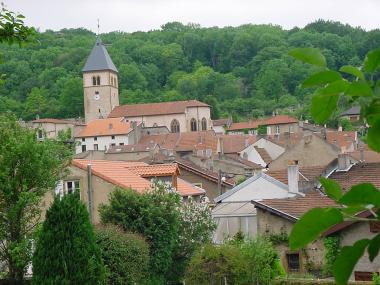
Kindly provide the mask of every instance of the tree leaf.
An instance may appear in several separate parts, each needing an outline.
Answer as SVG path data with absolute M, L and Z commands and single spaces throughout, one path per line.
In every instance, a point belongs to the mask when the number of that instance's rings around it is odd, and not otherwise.
M 324 85 L 342 79 L 341 74 L 335 71 L 328 70 L 326 71 L 319 72 L 308 77 L 302 84 L 303 87 L 308 87 L 320 85 Z
M 291 249 L 297 249 L 302 247 L 306 245 L 310 242 L 314 240 L 322 233 L 327 230 L 331 227 L 343 221 L 343 217 L 339 210 L 335 208 L 314 208 L 305 213 L 293 227 L 292 231 L 289 237 L 289 244 Z
M 372 205 L 376 206 L 380 206 L 380 192 L 373 184 L 369 183 L 363 183 L 355 185 L 352 188 L 339 199 L 339 203 L 349 206 Z
M 326 66 L 326 60 L 325 58 L 319 50 L 320 49 L 312 48 L 298 48 L 291 50 L 289 53 L 289 55 L 303 62 L 311 64 L 317 66 L 325 68 Z
M 340 68 L 339 71 L 348 74 L 350 74 L 360 79 L 364 80 L 365 78 L 364 73 L 357 68 L 353 66 L 349 65 L 345 65 Z
M 380 66 L 380 49 L 376 49 L 368 52 L 364 62 L 364 66 L 363 67 L 366 72 L 370 73 L 374 73 Z
M 374 95 L 372 90 L 371 88 L 366 81 L 355 81 L 357 82 L 352 82 L 347 89 L 345 93 L 347 94 L 345 95 L 356 96 L 372 96 Z
M 377 99 L 372 100 L 372 101 L 369 105 L 364 108 L 362 113 L 366 119 L 366 120 L 369 125 L 373 125 L 376 121 L 380 119 L 380 100 L 376 98 Z
M 369 148 L 377 152 L 380 152 L 380 119 L 376 119 L 373 124 L 369 127 L 367 137 L 367 141 Z
M 359 259 L 363 254 L 365 249 L 369 243 L 369 239 L 363 239 L 356 242 L 351 246 L 347 246 L 343 247 L 335 262 L 333 266 L 333 272 L 337 285 L 346 285 L 355 265 Z
M 370 243 L 367 249 L 369 256 L 370 261 L 373 262 L 373 261 L 379 253 L 380 247 L 380 234 L 377 234 L 370 242 Z
M 321 183 L 324 188 L 325 192 L 326 192 L 327 196 L 336 201 L 337 201 L 341 198 L 343 194 L 340 186 L 336 181 L 322 177 L 321 176 L 320 181 Z
M 316 122 L 320 123 L 324 123 L 332 114 L 335 111 L 339 96 L 337 95 L 321 95 L 317 94 L 312 97 L 312 102 L 310 111 L 312 116 L 315 120 Z

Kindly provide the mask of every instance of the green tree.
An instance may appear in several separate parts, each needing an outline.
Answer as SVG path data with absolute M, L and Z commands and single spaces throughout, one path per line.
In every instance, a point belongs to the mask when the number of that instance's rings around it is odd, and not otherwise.
M 73 118 L 83 116 L 84 107 L 83 92 L 83 86 L 82 79 L 78 77 L 69 76 L 59 79 L 57 83 L 60 89 L 58 101 L 60 108 L 59 112 L 59 116 L 63 118 Z
M 25 118 L 29 119 L 34 118 L 37 116 L 43 115 L 47 110 L 48 106 L 48 101 L 47 99 L 48 93 L 47 89 L 34 87 L 36 88 L 33 88 L 26 101 L 25 116 Z
M 33 258 L 33 284 L 73 284 L 104 284 L 105 276 L 105 272 L 99 248 L 96 243 L 93 229 L 86 206 L 79 200 L 79 191 L 62 196 L 64 197 L 56 196 L 52 205 L 48 211 L 40 233 L 39 233 Z
M 3 242 L 1 244 L 0 259 L 6 262 L 8 269 L 8 277 L 13 284 L 22 284 L 27 267 L 31 260 L 32 250 L 32 241 L 35 237 L 35 229 L 40 224 L 41 204 L 42 200 L 46 193 L 53 188 L 61 176 L 70 159 L 70 154 L 63 144 L 49 140 L 37 143 L 35 131 L 23 127 L 12 117 L 0 117 L 0 216 L 0 238 Z
M 142 284 L 148 276 L 149 256 L 149 245 L 144 239 L 144 238 L 136 234 L 124 232 L 122 229 L 116 226 L 108 225 L 103 226 L 98 226 L 95 231 L 96 242 L 100 248 L 102 258 L 106 267 L 107 284 L 112 285 L 127 285 Z
M 379 98 L 380 92 L 380 81 L 376 75 L 380 67 L 380 49 L 373 50 L 368 53 L 361 68 L 350 66 L 342 66 L 338 72 L 327 68 L 326 58 L 316 49 L 310 48 L 300 48 L 290 51 L 290 55 L 304 62 L 317 66 L 321 70 L 306 79 L 303 83 L 303 87 L 317 87 L 312 99 L 311 114 L 318 123 L 322 123 L 329 119 L 337 110 L 337 104 L 341 96 L 347 97 L 354 103 L 361 102 L 361 114 L 366 120 L 369 126 L 367 138 L 368 146 L 375 151 L 380 152 L 380 102 Z M 339 207 L 315 208 L 305 213 L 294 226 L 290 235 L 289 243 L 292 249 L 300 248 L 319 237 L 324 232 L 334 225 L 347 221 L 362 222 L 378 221 L 379 217 L 380 197 L 380 191 L 370 183 L 354 185 L 348 192 L 344 193 L 339 184 L 332 180 L 321 178 L 320 181 L 328 197 L 335 201 Z M 380 235 L 376 235 L 373 239 L 363 239 L 356 241 L 353 245 L 343 247 L 337 256 L 333 266 L 333 274 L 337 283 L 341 285 L 346 284 L 356 263 L 367 249 L 370 262 L 379 254 L 380 244 Z M 366 219 L 359 219 L 357 214 L 363 211 L 369 211 L 373 217 Z

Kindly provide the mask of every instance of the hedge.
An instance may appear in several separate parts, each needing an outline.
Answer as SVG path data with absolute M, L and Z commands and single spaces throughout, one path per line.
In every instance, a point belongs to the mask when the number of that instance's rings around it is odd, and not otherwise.
M 288 279 L 286 280 L 277 280 L 273 282 L 273 284 L 278 285 L 336 285 L 336 283 L 332 280 L 296 280 Z M 350 282 L 347 284 L 352 285 L 368 285 L 373 283 L 369 281 L 368 282 L 362 281 L 359 281 L 355 282 Z

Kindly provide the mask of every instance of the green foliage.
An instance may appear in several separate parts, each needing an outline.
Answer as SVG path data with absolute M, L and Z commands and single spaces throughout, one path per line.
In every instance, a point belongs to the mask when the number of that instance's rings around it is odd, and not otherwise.
M 37 143 L 35 131 L 21 126 L 13 117 L 0 117 L 0 122 L 0 213 L 2 217 L 0 221 L 0 237 L 3 242 L 0 258 L 8 263 L 9 269 L 8 276 L 11 280 L 20 282 L 24 277 L 25 270 L 31 259 L 32 249 L 32 241 L 35 237 L 35 230 L 40 222 L 41 209 L 40 204 L 47 191 L 54 188 L 70 158 L 70 154 L 63 144 L 53 141 L 47 140 Z
M 107 225 L 105 226 L 98 226 L 95 231 L 96 242 L 100 248 L 102 259 L 106 268 L 107 284 L 112 285 L 116 285 L 141 284 L 148 277 L 149 254 L 149 246 L 143 237 L 136 234 L 128 233 L 115 226 Z
M 339 71 L 354 76 L 350 82 L 350 78 L 333 81 L 335 75 L 327 76 L 320 82 L 325 85 L 316 90 L 312 100 L 311 113 L 314 119 L 319 122 L 323 122 L 330 118 L 336 110 L 338 100 L 342 97 L 353 103 L 360 103 L 362 112 L 361 116 L 366 120 L 369 125 L 367 137 L 368 146 L 374 150 L 380 152 L 380 106 L 378 97 L 379 93 L 379 81 L 375 73 L 380 66 L 380 48 L 367 53 L 362 69 L 351 66 L 343 66 Z M 314 240 L 331 227 L 344 221 L 378 221 L 376 212 L 380 206 L 380 192 L 373 184 L 365 183 L 354 185 L 347 193 L 342 193 L 341 187 L 335 182 L 325 179 L 320 179 L 327 195 L 336 202 L 339 206 L 335 208 L 314 208 L 305 213 L 294 226 L 290 236 L 290 244 L 292 248 L 299 248 Z M 333 274 L 338 285 L 346 283 L 355 265 L 367 249 L 370 261 L 378 255 L 380 248 L 380 239 L 378 235 L 371 239 L 362 239 L 357 241 L 351 246 L 346 246 L 342 248 L 333 265 Z M 314 63 L 321 60 L 321 54 L 312 49 L 305 48 L 291 53 L 297 58 L 310 63 Z M 356 215 L 365 210 L 370 211 L 374 217 L 361 219 Z M 309 77 L 306 81 L 312 81 Z M 326 67 L 324 71 L 329 71 Z
M 343 131 L 353 131 L 354 129 L 352 125 L 352 124 L 349 119 L 345 118 L 343 118 L 339 120 L 339 123 L 342 128 Z
M 282 232 L 278 234 L 272 233 L 267 236 L 268 240 L 274 245 L 284 244 L 288 244 L 289 240 L 289 236 L 288 235 L 285 231 L 280 231 Z
M 339 236 L 331 236 L 323 239 L 324 251 L 324 261 L 323 268 L 322 272 L 324 276 L 331 276 L 333 272 L 333 266 L 337 257 L 340 252 L 341 247 L 340 245 L 341 237 Z
M 186 284 L 219 284 L 222 282 L 229 284 L 239 284 L 243 285 L 260 284 L 270 284 L 273 279 L 284 272 L 280 265 L 277 253 L 273 248 L 270 242 L 263 238 L 255 238 L 257 239 L 238 242 L 234 241 L 219 245 L 213 245 L 209 244 L 199 249 L 191 259 L 186 276 Z
M 380 39 L 375 32 L 344 26 L 344 33 L 341 32 L 342 23 L 318 21 L 309 25 L 318 29 L 303 28 L 287 31 L 278 26 L 264 25 L 246 25 L 238 27 L 213 28 L 201 28 L 197 25 L 185 25 L 178 23 L 169 23 L 163 26 L 177 26 L 181 28 L 154 30 L 147 32 L 132 33 L 114 32 L 101 35 L 105 43 L 112 43 L 108 50 L 119 70 L 120 103 L 144 103 L 174 100 L 199 99 L 212 105 L 212 118 L 233 116 L 240 120 L 246 120 L 252 117 L 252 109 L 261 110 L 259 116 L 270 115 L 273 111 L 286 112 L 290 108 L 303 117 L 308 116 L 310 90 L 300 90 L 300 84 L 309 74 L 327 71 L 319 67 L 306 65 L 292 60 L 287 54 L 288 49 L 310 47 L 322 49 L 326 57 L 325 61 L 330 70 L 339 70 L 344 64 L 354 66 L 361 61 L 370 47 L 379 47 Z M 83 29 L 64 29 L 58 32 L 48 31 L 35 34 L 38 41 L 28 44 L 23 50 L 16 47 L 0 46 L 0 50 L 4 55 L 5 63 L 0 66 L 0 74 L 5 74 L 5 82 L 0 88 L 0 112 L 12 111 L 19 117 L 29 119 L 35 117 L 35 108 L 26 108 L 26 101 L 33 88 L 47 90 L 45 109 L 40 116 L 65 118 L 83 116 L 83 102 L 81 69 L 95 41 L 95 34 Z M 344 74 L 343 78 L 357 76 L 358 72 L 346 67 L 341 70 Z M 339 106 L 343 109 L 348 107 L 348 101 Z M 373 54 L 368 61 L 376 63 Z
M 372 285 L 380 285 L 380 275 L 378 273 L 374 273 L 372 276 Z
M 99 248 L 96 244 L 93 229 L 86 206 L 79 199 L 79 191 L 72 194 L 68 194 L 63 197 L 56 196 L 52 205 L 48 211 L 40 233 L 37 240 L 35 252 L 33 258 L 33 284 L 89 284 L 104 284 L 105 278 L 105 272 Z

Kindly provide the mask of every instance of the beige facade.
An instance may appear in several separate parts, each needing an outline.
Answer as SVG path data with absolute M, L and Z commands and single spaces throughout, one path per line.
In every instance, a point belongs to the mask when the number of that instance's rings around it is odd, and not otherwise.
M 191 125 L 191 121 L 195 119 L 197 126 L 197 130 L 201 131 L 205 129 L 202 128 L 202 119 L 206 120 L 206 130 L 212 130 L 212 123 L 210 111 L 210 107 L 187 107 L 184 113 L 175 114 L 153 115 L 145 116 L 127 117 L 128 120 L 132 121 L 143 122 L 145 127 L 153 127 L 162 126 L 167 127 L 168 130 L 171 130 L 171 127 L 173 120 L 177 120 L 179 124 L 180 128 L 180 132 L 188 132 L 192 131 Z
M 276 158 L 275 160 L 270 163 L 269 168 L 271 170 L 276 170 L 283 169 L 287 168 L 289 160 L 298 160 L 299 167 L 321 166 L 325 166 L 329 164 L 333 159 L 337 157 L 340 152 L 339 148 L 335 146 L 330 144 L 323 139 L 315 135 L 311 134 L 309 135 L 305 135 L 301 140 L 301 141 Z
M 316 241 L 307 245 L 304 249 L 296 251 L 291 251 L 288 246 L 286 242 L 279 244 L 275 245 L 276 248 L 280 256 L 283 265 L 286 271 L 291 272 L 291 270 L 289 267 L 288 259 L 289 255 L 294 254 L 298 254 L 300 267 L 299 272 L 305 272 L 322 269 L 324 252 L 323 241 L 319 239 Z M 275 235 L 284 234 L 289 235 L 293 226 L 293 222 L 264 210 L 257 208 L 257 227 L 259 235 Z
M 279 134 L 288 133 L 295 133 L 299 131 L 299 124 L 297 123 L 291 123 L 287 124 L 267 125 L 267 135 Z
M 117 73 L 113 71 L 108 70 L 106 71 L 96 71 L 84 72 L 83 75 L 84 100 L 85 118 L 86 123 L 92 120 L 102 118 L 107 118 L 113 108 L 119 105 L 118 82 L 118 77 Z
M 79 125 L 74 122 L 52 119 L 54 120 L 50 121 L 47 119 L 41 119 L 43 120 L 39 120 L 33 121 L 31 123 L 31 128 L 36 129 L 37 131 L 36 135 L 38 140 L 49 139 L 57 139 L 59 134 L 62 132 L 65 132 L 70 129 L 71 137 L 73 137 L 79 132 L 80 132 L 83 127 L 82 125 Z

